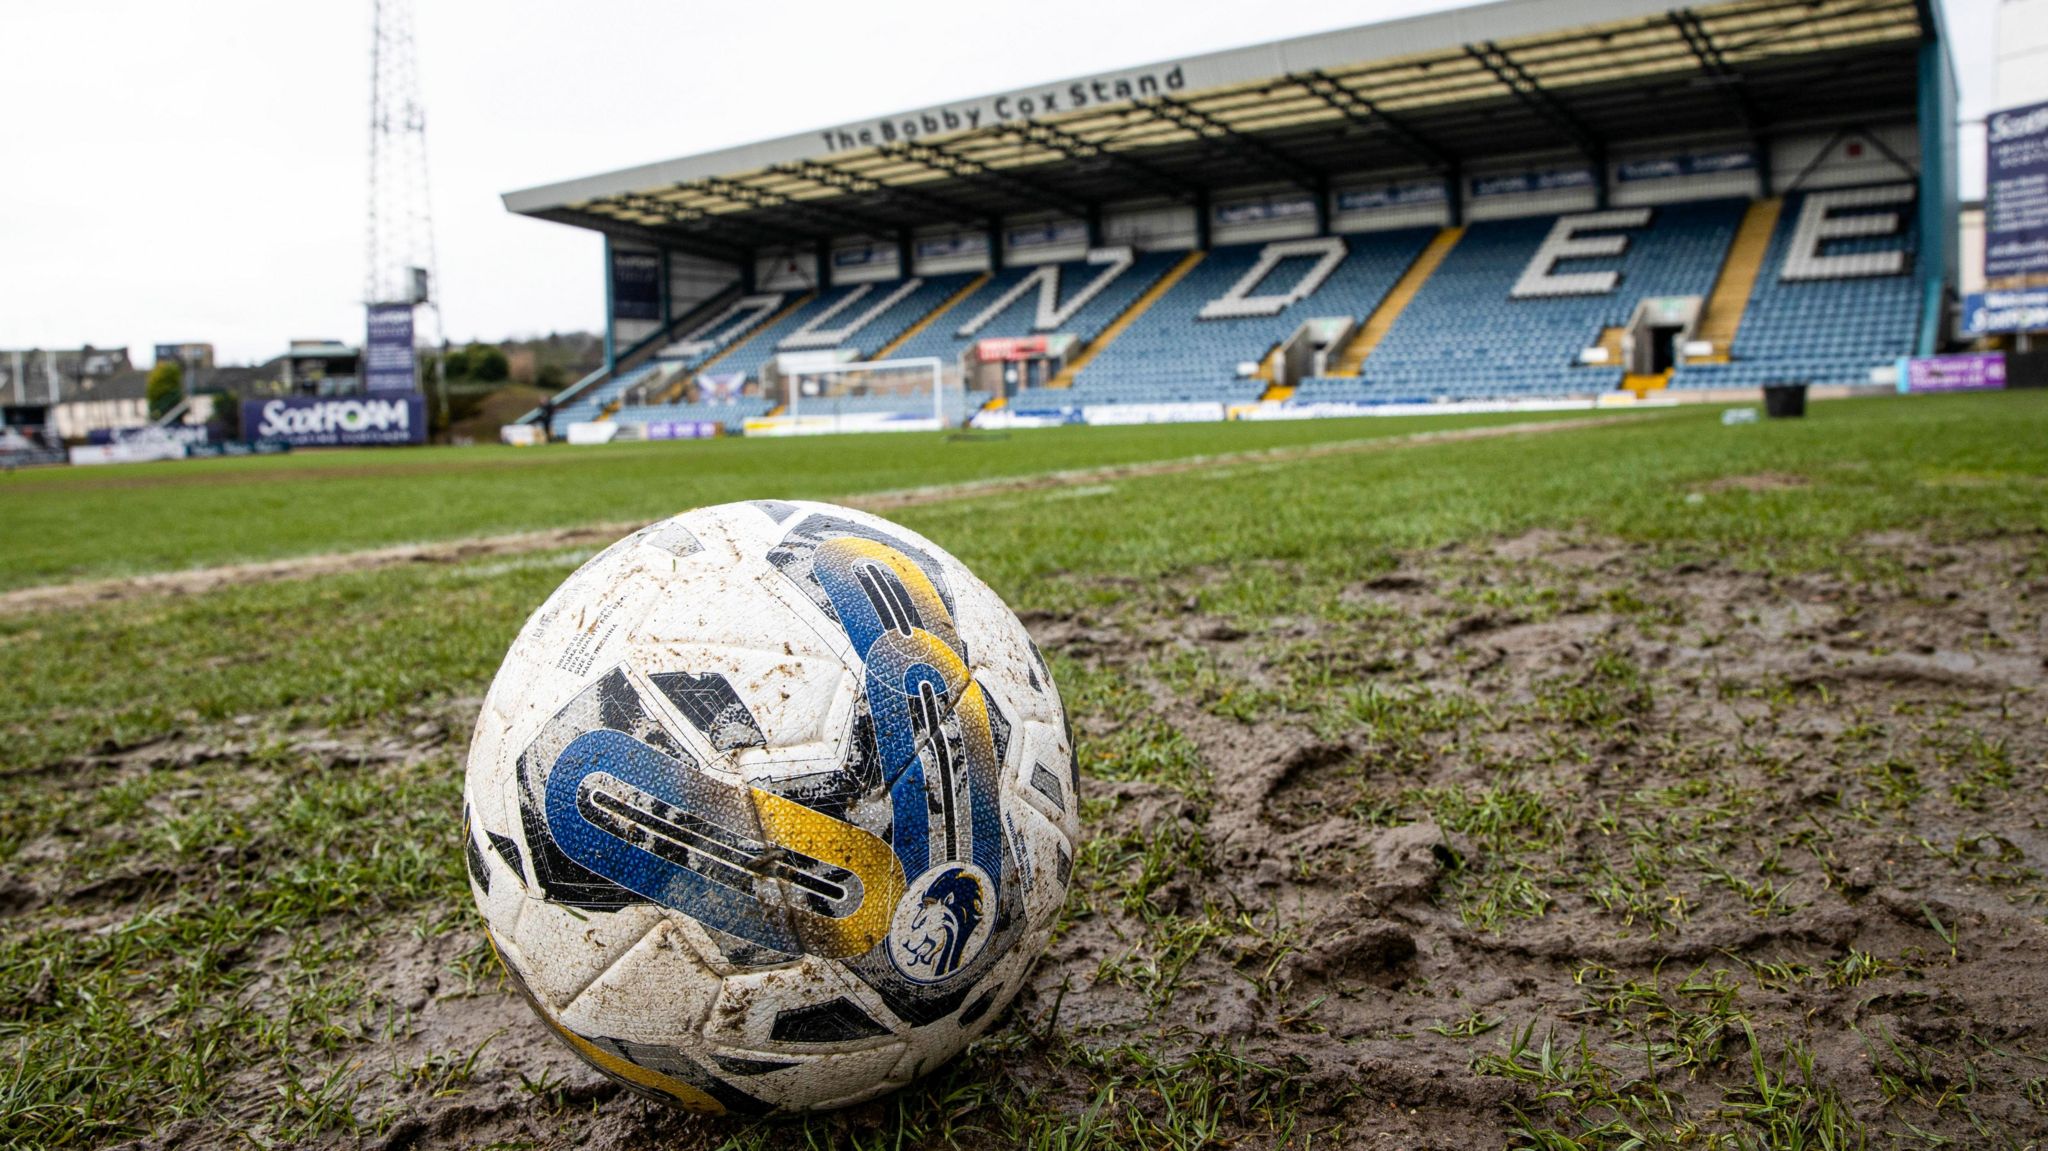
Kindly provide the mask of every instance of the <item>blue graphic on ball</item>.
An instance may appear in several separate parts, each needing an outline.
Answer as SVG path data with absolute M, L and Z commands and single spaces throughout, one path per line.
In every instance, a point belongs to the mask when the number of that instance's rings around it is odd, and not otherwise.
M 908 979 L 925 984 L 942 982 L 961 971 L 979 955 L 989 935 L 988 879 L 977 866 L 955 862 L 936 866 L 909 887 L 893 918 L 889 949 L 893 966 Z

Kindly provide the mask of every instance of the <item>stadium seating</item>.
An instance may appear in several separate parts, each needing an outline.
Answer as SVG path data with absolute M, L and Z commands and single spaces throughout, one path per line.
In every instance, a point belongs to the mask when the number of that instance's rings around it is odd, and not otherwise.
M 646 380 L 663 366 L 657 362 L 650 362 L 622 373 L 609 380 L 587 389 L 559 408 L 555 415 L 555 426 L 559 430 L 572 423 L 594 421 L 617 398 L 629 389 Z
M 839 415 L 894 414 L 923 417 L 932 414 L 932 403 L 928 393 L 920 396 L 882 395 L 860 396 L 833 396 L 801 400 L 791 414 L 805 417 Z M 958 423 L 986 404 L 991 397 L 988 393 L 979 391 L 947 391 L 942 400 L 944 418 L 951 423 Z
M 739 434 L 746 419 L 766 416 L 773 407 L 772 401 L 756 396 L 739 396 L 729 403 L 672 403 L 622 407 L 615 415 L 615 420 L 623 424 L 642 424 L 660 421 L 696 421 L 721 423 L 728 434 Z
M 1820 384 L 1869 384 L 1871 370 L 1914 352 L 1918 330 L 1920 295 L 1912 273 L 1918 248 L 1917 214 L 1909 204 L 1878 200 L 1862 205 L 1860 210 L 1895 213 L 1901 226 L 1900 232 L 1830 241 L 1821 246 L 1823 256 L 1869 256 L 1902 251 L 1905 255 L 1901 273 L 1828 279 L 1783 279 L 1787 260 L 1793 250 L 1806 196 L 1788 197 L 1731 350 L 1731 363 L 1683 364 L 1674 374 L 1671 387 L 1698 389 L 1747 388 L 1778 381 Z M 1880 270 L 1900 264 L 1894 259 L 1871 265 Z M 1852 215 L 1860 209 L 1852 205 L 1837 214 Z
M 1242 314 L 1203 319 L 1201 313 L 1241 285 L 1245 294 L 1286 291 L 1317 271 L 1323 257 L 1311 253 L 1284 255 L 1257 284 L 1242 284 L 1255 271 L 1268 244 L 1248 244 L 1217 247 L 1079 371 L 1070 389 L 1026 390 L 1012 401 L 1020 408 L 1074 404 L 1183 402 L 1213 400 L 1235 403 L 1256 399 L 1264 389 L 1263 381 L 1238 379 L 1239 364 L 1259 360 L 1309 318 L 1343 316 L 1361 319 L 1374 308 L 1431 237 L 1435 229 L 1410 229 L 1343 238 L 1347 254 L 1310 293 L 1269 315 Z
M 1556 276 L 1618 271 L 1612 291 L 1574 296 L 1525 285 L 1523 299 L 1513 293 L 1556 222 L 1554 216 L 1474 223 L 1365 362 L 1360 378 L 1307 379 L 1289 403 L 1343 402 L 1360 403 L 1581 396 L 1614 390 L 1622 382 L 1622 367 L 1578 364 L 1579 352 L 1597 342 L 1602 329 L 1626 324 L 1641 299 L 1665 296 L 1705 296 L 1710 290 L 1745 209 L 1743 201 L 1722 200 L 1657 207 L 1642 228 L 1624 228 L 1629 242 L 1621 252 L 1589 259 L 1562 259 L 1552 270 Z
M 989 281 L 892 353 L 890 359 L 936 356 L 950 366 L 980 339 L 1053 333 L 1036 331 L 1038 293 L 1026 292 L 968 336 L 959 335 L 959 327 L 981 316 L 1004 295 L 1038 270 L 1033 267 L 1011 267 L 990 277 Z M 1117 277 L 1056 329 L 1089 342 L 1179 261 L 1181 253 L 1140 253 L 1130 268 Z M 1060 302 L 1070 301 L 1103 271 L 1101 266 L 1083 261 L 1069 261 L 1054 266 L 1060 270 Z
M 1716 200 L 1577 217 L 1581 237 L 1568 239 L 1553 216 L 1472 223 L 1364 362 L 1359 377 L 1305 379 L 1288 402 L 1296 405 L 1583 397 L 1614 390 L 1623 380 L 1620 364 L 1580 364 L 1579 353 L 1630 317 L 1645 298 L 1709 296 L 1745 212 L 1745 201 Z M 1369 316 L 1436 232 L 1432 228 L 1314 240 L 1213 249 L 1079 368 L 1070 388 L 1023 389 L 1011 401 L 1019 409 L 1115 403 L 1248 402 L 1266 390 L 1264 380 L 1239 378 L 1240 365 L 1261 360 L 1309 318 Z M 1787 259 L 1813 244 L 1813 220 L 1799 233 L 1806 196 L 1787 200 L 1726 364 L 1684 364 L 1671 380 L 1679 388 L 1752 387 L 1771 380 L 1867 383 L 1871 369 L 1912 351 L 1919 297 L 1911 276 L 1917 216 L 1888 189 L 1834 194 L 1835 218 L 1866 212 L 1894 212 L 1900 233 L 1819 240 L 1820 259 L 1786 279 Z M 979 339 L 1034 334 L 1045 306 L 1030 266 L 999 271 L 939 316 L 931 315 L 973 278 L 965 274 L 833 288 L 809 297 L 785 296 L 683 346 L 685 353 L 620 375 L 561 410 L 562 422 L 593 418 L 661 365 L 739 372 L 754 380 L 786 341 L 812 323 L 827 334 L 881 305 L 842 345 L 856 357 L 872 357 L 922 321 L 930 321 L 888 355 L 956 360 Z M 1143 253 L 1093 295 L 1082 295 L 1104 266 L 1081 261 L 1060 264 L 1058 305 L 1076 307 L 1055 329 L 1091 341 L 1176 264 L 1180 253 Z M 732 405 L 638 405 L 618 412 L 621 421 L 718 420 L 733 428 L 772 409 L 771 400 L 749 396 Z M 878 396 L 835 399 L 833 411 L 924 413 L 928 400 Z M 988 397 L 973 393 L 958 417 L 980 407 Z M 1545 268 L 1538 251 L 1567 253 Z M 797 337 L 807 351 L 823 347 L 820 339 Z

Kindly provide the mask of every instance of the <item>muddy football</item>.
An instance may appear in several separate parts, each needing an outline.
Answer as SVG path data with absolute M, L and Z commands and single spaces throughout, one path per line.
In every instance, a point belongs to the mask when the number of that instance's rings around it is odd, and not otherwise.
M 527 621 L 485 697 L 469 757 L 464 814 L 470 882 L 494 950 L 545 1025 L 590 1064 L 629 1086 L 694 1110 L 746 1114 L 845 1106 L 907 1083 L 950 1057 L 994 1022 L 1044 948 L 1066 893 L 1078 831 L 1078 775 L 1058 693 L 1040 653 L 1003 601 L 942 549 L 886 520 L 834 505 L 759 500 L 692 511 L 629 535 L 574 572 Z

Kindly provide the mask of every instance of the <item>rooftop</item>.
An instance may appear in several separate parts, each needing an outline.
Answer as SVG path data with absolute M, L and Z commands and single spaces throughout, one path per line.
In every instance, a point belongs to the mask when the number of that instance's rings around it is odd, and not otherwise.
M 1751 138 L 1802 125 L 1915 114 L 1919 44 L 1939 33 L 1934 0 L 1745 0 L 1674 9 L 1667 0 L 1506 0 L 1499 2 L 1050 83 L 506 194 L 508 210 L 721 259 L 740 260 L 750 251 L 855 235 L 889 237 L 906 228 L 1045 212 L 1082 216 L 1101 203 L 1151 199 L 1185 203 L 1216 189 L 1282 182 L 1320 191 L 1345 175 L 1406 170 L 1449 174 L 1500 155 L 1572 152 L 1598 164 L 1614 143 L 1699 135 Z

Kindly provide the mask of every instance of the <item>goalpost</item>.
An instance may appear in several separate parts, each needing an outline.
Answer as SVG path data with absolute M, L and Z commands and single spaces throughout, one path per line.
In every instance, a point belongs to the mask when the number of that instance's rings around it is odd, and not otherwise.
M 965 419 L 963 383 L 947 384 L 942 360 L 934 356 L 870 362 L 822 362 L 806 360 L 782 367 L 786 406 L 779 427 L 759 430 L 789 434 L 836 431 L 940 430 Z

